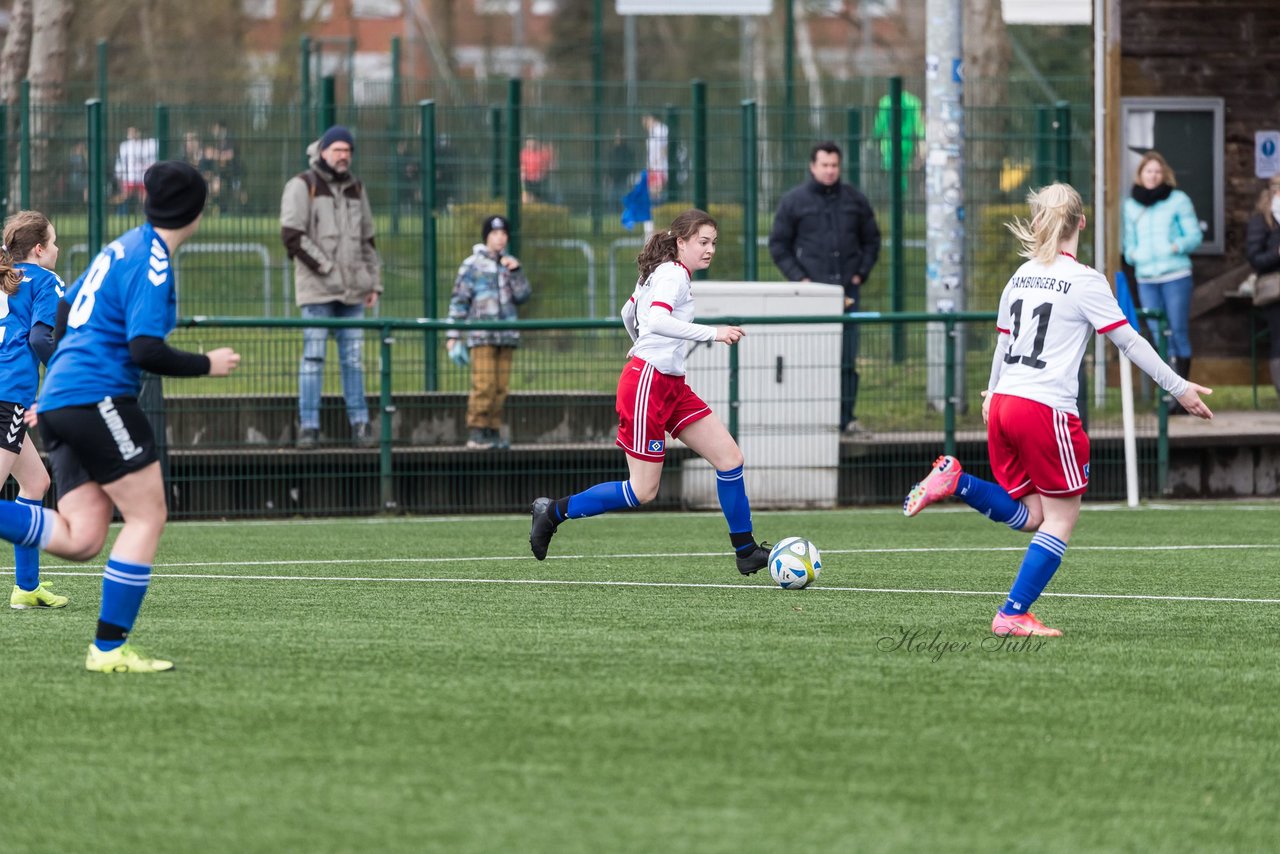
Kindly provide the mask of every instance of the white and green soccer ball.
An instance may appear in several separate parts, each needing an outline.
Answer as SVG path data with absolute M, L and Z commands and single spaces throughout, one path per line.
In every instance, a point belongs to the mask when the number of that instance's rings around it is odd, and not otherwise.
M 820 576 L 822 567 L 819 550 L 809 541 L 800 537 L 788 537 L 778 542 L 772 549 L 769 559 L 769 569 L 771 578 L 784 589 L 799 589 L 804 588 Z

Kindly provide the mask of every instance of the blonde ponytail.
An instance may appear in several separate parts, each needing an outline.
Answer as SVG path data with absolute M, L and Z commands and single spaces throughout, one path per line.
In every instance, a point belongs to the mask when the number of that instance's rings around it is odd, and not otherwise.
M 1022 245 L 1019 256 L 1029 259 L 1036 260 L 1046 265 L 1053 263 L 1059 253 L 1061 244 L 1079 230 L 1083 217 L 1083 202 L 1079 193 L 1068 184 L 1054 183 L 1028 194 L 1027 200 L 1030 210 L 1030 220 L 1015 219 L 1011 222 L 1006 223 L 1006 227 Z

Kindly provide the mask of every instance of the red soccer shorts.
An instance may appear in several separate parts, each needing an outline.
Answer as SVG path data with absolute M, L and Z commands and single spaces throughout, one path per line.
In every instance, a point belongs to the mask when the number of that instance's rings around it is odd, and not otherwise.
M 624 368 L 617 387 L 616 407 L 620 420 L 616 444 L 632 457 L 653 462 L 663 462 L 668 432 L 675 439 L 686 426 L 712 414 L 710 408 L 688 386 L 683 376 L 671 376 L 659 372 L 641 358 L 632 358 Z
M 1054 409 L 1036 401 L 1010 395 L 993 394 L 989 412 L 988 435 L 989 459 L 996 481 L 1015 499 L 1034 491 L 1052 498 L 1083 494 L 1089 485 L 1090 443 L 1078 416 Z

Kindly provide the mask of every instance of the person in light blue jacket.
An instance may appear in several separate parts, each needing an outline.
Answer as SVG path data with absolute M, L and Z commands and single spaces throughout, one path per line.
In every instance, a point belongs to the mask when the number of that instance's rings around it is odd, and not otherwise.
M 1144 154 L 1138 166 L 1130 198 L 1125 200 L 1123 208 L 1123 248 L 1125 260 L 1134 267 L 1141 302 L 1144 308 L 1163 310 L 1168 317 L 1171 335 L 1169 354 L 1171 364 L 1179 376 L 1190 377 L 1192 352 L 1189 333 L 1189 311 L 1193 284 L 1189 254 L 1202 243 L 1202 231 L 1192 203 L 1187 194 L 1177 189 L 1174 172 L 1162 155 L 1153 150 Z M 1173 413 L 1183 414 L 1175 402 Z M 1151 328 L 1154 336 L 1156 328 L 1152 321 Z

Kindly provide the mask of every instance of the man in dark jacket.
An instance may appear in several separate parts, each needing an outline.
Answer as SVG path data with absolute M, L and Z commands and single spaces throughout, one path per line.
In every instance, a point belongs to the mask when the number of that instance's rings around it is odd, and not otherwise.
M 849 184 L 841 181 L 841 149 L 832 141 L 817 144 L 812 151 L 809 167 L 811 179 L 782 195 L 769 238 L 769 249 L 775 264 L 788 280 L 834 284 L 843 287 L 845 311 L 849 313 L 860 311 L 860 290 L 878 259 L 881 237 L 871 205 L 865 195 Z M 859 325 L 845 324 L 842 351 L 840 426 L 847 435 L 860 433 L 854 413 L 858 384 L 856 365 L 859 343 Z

